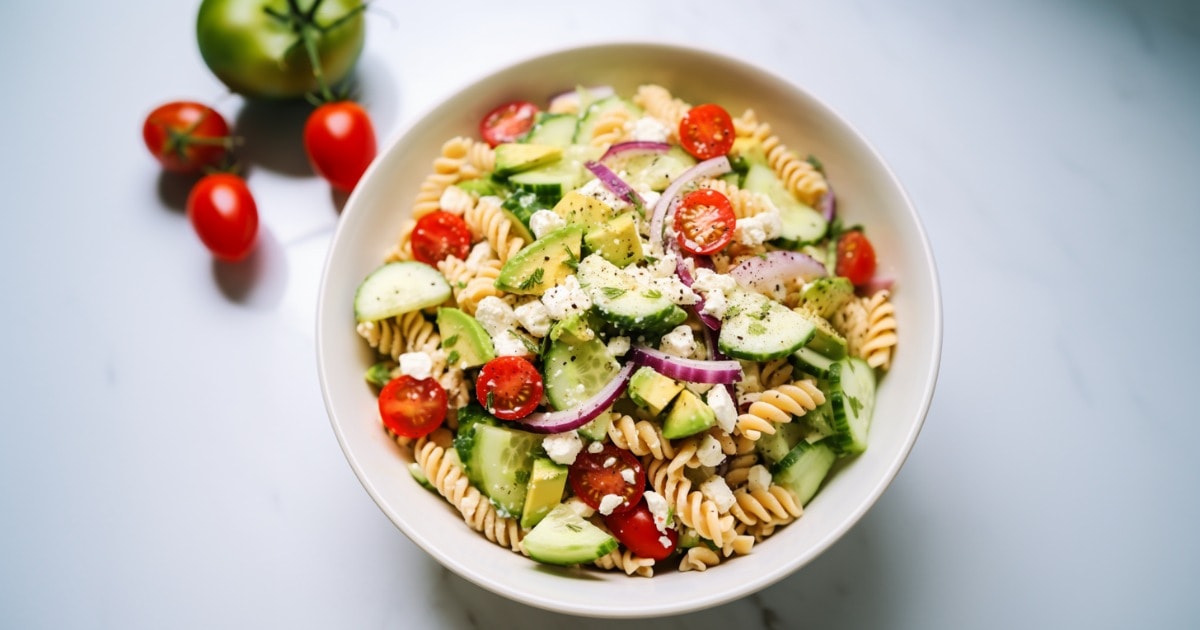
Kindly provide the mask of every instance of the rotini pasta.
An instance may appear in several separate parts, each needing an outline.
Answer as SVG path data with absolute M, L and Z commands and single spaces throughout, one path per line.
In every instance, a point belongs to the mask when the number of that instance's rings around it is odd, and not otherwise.
M 513 227 L 511 222 L 503 213 L 496 197 L 481 197 L 478 202 L 464 213 L 464 219 L 474 238 L 482 238 L 487 240 L 501 263 L 505 262 L 526 244 L 520 236 L 513 234 Z
M 700 491 L 692 489 L 692 484 L 680 469 L 670 470 L 666 461 L 651 459 L 645 464 L 649 483 L 674 508 L 676 516 L 685 526 L 695 529 L 701 537 L 711 540 L 716 546 L 721 547 L 734 536 L 733 527 L 736 520 L 729 514 L 722 515 L 714 502 L 704 497 Z
M 677 137 L 679 125 L 683 117 L 691 107 L 688 103 L 676 98 L 663 86 L 648 84 L 639 87 L 633 98 L 633 102 L 644 109 L 646 113 L 665 125 L 671 131 L 672 137 Z
M 750 405 L 746 412 L 738 416 L 736 433 L 750 439 L 756 439 L 764 433 L 771 434 L 775 433 L 775 425 L 790 422 L 793 417 L 802 416 L 824 402 L 826 397 L 811 379 L 805 379 L 764 391 Z
M 828 192 L 828 185 L 823 174 L 807 161 L 800 159 L 782 143 L 778 136 L 774 135 L 769 124 L 758 121 L 751 111 L 735 121 L 735 131 L 739 136 L 751 138 L 761 148 L 770 166 L 794 195 L 809 206 L 816 206 L 821 196 Z

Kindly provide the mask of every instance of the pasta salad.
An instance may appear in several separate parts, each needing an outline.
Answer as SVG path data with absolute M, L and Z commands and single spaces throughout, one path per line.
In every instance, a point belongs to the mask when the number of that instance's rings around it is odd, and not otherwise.
M 482 118 L 478 137 L 450 138 L 425 178 L 396 244 L 354 296 L 357 331 L 379 357 L 365 378 L 377 391 L 383 428 L 412 455 L 411 474 L 458 511 L 469 526 L 500 545 L 550 565 L 589 565 L 647 577 L 664 566 L 701 571 L 741 553 L 799 517 L 839 458 L 865 451 L 878 378 L 887 373 L 897 341 L 890 281 L 876 277 L 875 253 L 862 227 L 842 225 L 822 166 L 815 158 L 801 159 L 750 109 L 734 117 L 718 104 L 690 105 L 660 85 L 647 84 L 628 97 L 605 87 L 572 90 L 541 105 L 523 101 L 501 104 Z

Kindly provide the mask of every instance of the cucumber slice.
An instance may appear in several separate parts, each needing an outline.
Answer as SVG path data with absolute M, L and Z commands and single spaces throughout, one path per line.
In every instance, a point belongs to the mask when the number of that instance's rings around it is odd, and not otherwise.
M 792 354 L 791 361 L 794 366 L 799 369 L 818 378 L 827 379 L 835 360 L 827 357 L 807 346 L 799 349 Z
M 520 142 L 553 146 L 565 147 L 571 144 L 575 135 L 578 124 L 577 116 L 570 114 L 557 114 L 545 112 L 540 112 L 536 115 L 533 127 Z
M 579 264 L 576 275 L 589 296 L 598 314 L 621 330 L 654 334 L 665 332 L 682 323 L 687 317 L 687 313 L 659 291 L 639 286 L 636 281 L 599 255 L 593 254 L 584 258 Z
M 696 160 L 680 147 L 673 145 L 666 153 L 644 153 L 632 155 L 627 158 L 611 158 L 605 162 L 615 172 L 624 172 L 626 182 L 635 189 L 645 187 L 655 191 L 662 192 L 682 173 L 696 164 Z
M 832 418 L 833 444 L 840 454 L 856 454 L 865 451 L 867 444 L 867 437 L 875 403 L 876 383 L 874 370 L 864 361 L 856 357 L 836 361 L 831 367 L 829 378 L 829 399 L 833 414 Z
M 443 303 L 451 296 L 451 289 L 442 274 L 431 266 L 416 261 L 400 261 L 385 264 L 368 275 L 358 287 L 354 301 L 355 316 L 358 321 L 376 321 Z
M 568 343 L 562 339 L 551 342 L 543 357 L 545 394 L 556 410 L 572 409 L 590 398 L 604 388 L 620 370 L 620 365 L 610 354 L 605 343 L 596 338 L 577 343 Z
M 500 514 L 507 517 L 521 517 L 536 450 L 540 447 L 541 437 L 530 433 L 482 423 L 476 423 L 473 430 L 473 438 L 468 458 L 464 460 L 467 475 L 471 482 L 490 498 Z
M 574 136 L 574 144 L 586 145 L 591 142 L 594 129 L 602 116 L 611 109 L 622 107 L 626 108 L 634 118 L 641 117 L 643 113 L 640 107 L 615 95 L 600 99 L 589 105 L 581 118 Z
M 731 304 L 722 323 L 718 339 L 718 348 L 728 356 L 744 360 L 763 361 L 787 357 L 806 344 L 815 333 L 814 325 L 787 307 L 760 294 L 738 291 L 730 299 Z
M 744 180 L 743 189 L 766 194 L 780 211 L 782 226 L 780 240 L 793 249 L 805 244 L 817 242 L 826 235 L 828 223 L 819 212 L 796 199 L 784 186 L 772 169 L 763 163 L 751 162 Z
M 615 538 L 586 520 L 568 506 L 561 503 L 555 507 L 526 535 L 521 544 L 532 559 L 543 563 L 567 566 L 592 562 L 617 548 L 618 542 Z
M 793 420 L 794 421 L 776 425 L 776 432 L 772 434 L 763 434 L 756 443 L 756 447 L 763 460 L 769 465 L 773 465 L 783 461 L 796 445 L 803 440 L 807 431 L 803 423 Z
M 836 451 L 823 441 L 812 443 L 802 440 L 778 463 L 772 467 L 773 482 L 791 491 L 802 506 L 808 503 L 815 494 L 837 459 Z

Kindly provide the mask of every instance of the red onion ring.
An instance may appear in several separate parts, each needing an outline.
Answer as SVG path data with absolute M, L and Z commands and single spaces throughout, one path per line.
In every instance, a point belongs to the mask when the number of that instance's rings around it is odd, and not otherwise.
M 736 360 L 702 360 L 678 357 L 644 346 L 637 345 L 631 349 L 631 357 L 634 362 L 650 367 L 665 376 L 679 380 L 697 383 L 724 384 L 736 382 L 744 376 L 741 366 Z
M 670 149 L 671 145 L 664 142 L 640 141 L 629 141 L 618 143 L 611 145 L 598 161 L 603 162 L 630 153 L 665 153 Z
M 770 292 L 779 284 L 785 281 L 798 279 L 806 282 L 828 275 L 825 265 L 805 253 L 782 250 L 778 250 L 747 259 L 730 271 L 729 275 L 735 278 L 745 288 L 761 292 Z
M 595 161 L 587 161 L 584 166 L 596 176 L 607 189 L 617 196 L 641 209 L 645 207 L 645 202 L 639 194 L 615 173 L 605 165 Z

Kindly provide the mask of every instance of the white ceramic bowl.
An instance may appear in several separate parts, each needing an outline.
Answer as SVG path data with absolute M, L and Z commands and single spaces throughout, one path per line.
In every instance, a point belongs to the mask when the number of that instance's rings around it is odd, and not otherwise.
M 891 483 L 915 442 L 933 395 L 941 351 L 941 305 L 934 261 L 918 215 L 883 160 L 853 128 L 813 96 L 768 72 L 717 54 L 672 46 L 641 44 L 614 44 L 576 48 L 537 57 L 502 69 L 466 87 L 418 120 L 378 158 L 348 201 L 327 258 L 319 296 L 317 342 L 320 379 L 331 423 L 350 465 L 373 500 L 410 539 L 455 573 L 495 593 L 544 609 L 597 617 L 643 617 L 689 612 L 737 599 L 778 581 L 811 561 L 856 523 Z M 373 355 L 356 333 L 351 302 L 357 285 L 378 264 L 395 238 L 418 188 L 443 142 L 456 135 L 475 135 L 480 117 L 498 103 L 520 98 L 544 103 L 547 96 L 577 85 L 611 85 L 626 96 L 648 81 L 661 84 L 691 103 L 717 101 L 736 114 L 751 106 L 788 144 L 820 157 L 838 194 L 840 212 L 847 222 L 865 224 L 877 251 L 881 274 L 897 278 L 893 297 L 901 336 L 891 371 L 882 379 L 867 452 L 838 469 L 806 509 L 804 516 L 755 548 L 753 552 L 703 572 L 664 571 L 650 579 L 625 576 L 622 572 L 548 568 L 492 543 L 463 524 L 457 512 L 413 481 L 406 468 L 412 457 L 397 448 L 380 428 L 375 400 L 362 375 Z

